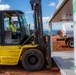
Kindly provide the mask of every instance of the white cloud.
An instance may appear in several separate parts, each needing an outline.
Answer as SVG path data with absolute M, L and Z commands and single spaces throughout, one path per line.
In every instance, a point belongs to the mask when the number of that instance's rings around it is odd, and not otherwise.
M 50 17 L 48 15 L 47 17 L 43 17 L 43 23 L 49 22 Z
M 50 17 L 48 15 L 47 17 L 43 17 L 43 29 L 45 30 L 49 30 L 49 21 Z
M 49 30 L 49 21 L 50 17 L 49 16 L 41 18 L 43 19 L 43 29 L 45 30 Z M 33 29 L 34 29 L 34 25 L 35 24 L 31 23 L 30 28 Z
M 56 6 L 56 3 L 55 2 L 51 2 L 50 1 L 49 6 Z
M 34 29 L 34 24 L 32 23 L 31 22 L 30 29 Z
M 4 5 L 0 5 L 0 10 L 9 10 L 10 8 L 11 7 L 7 4 L 2 4 Z
M 29 10 L 25 12 L 29 14 L 32 13 L 33 13 L 33 11 L 29 9 Z

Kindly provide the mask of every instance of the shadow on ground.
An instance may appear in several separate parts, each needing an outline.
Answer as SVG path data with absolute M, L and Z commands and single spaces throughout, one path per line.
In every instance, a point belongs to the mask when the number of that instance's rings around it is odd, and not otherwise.
M 56 70 L 56 67 L 54 65 L 54 69 L 48 69 L 47 70 L 46 65 L 43 65 L 46 67 L 43 67 L 43 69 L 39 71 L 35 72 L 30 72 L 25 70 L 21 64 L 21 62 L 19 62 L 19 64 L 15 66 L 0 66 L 0 75 L 60 75 L 59 70 Z M 55 70 L 55 71 L 54 72 L 54 70 Z

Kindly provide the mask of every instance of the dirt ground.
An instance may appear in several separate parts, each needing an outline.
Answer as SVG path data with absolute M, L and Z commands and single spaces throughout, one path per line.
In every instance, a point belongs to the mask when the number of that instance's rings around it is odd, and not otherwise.
M 0 66 L 0 75 L 60 75 L 59 70 L 60 69 L 55 68 L 51 70 L 51 69 L 44 68 L 40 71 L 34 72 L 29 72 L 24 69 L 21 64 L 20 62 L 17 66 Z
M 17 66 L 0 66 L 0 75 L 61 75 L 58 68 L 55 66 L 51 69 L 47 69 L 46 67 L 41 70 L 42 71 L 33 72 L 29 72 L 24 69 L 21 64 L 20 62 Z M 60 35 L 56 35 L 52 37 L 53 43 L 53 50 L 56 51 L 65 51 L 70 50 L 68 51 L 73 51 L 74 48 L 70 48 L 66 46 L 64 41 L 61 41 L 57 42 L 56 39 L 61 37 L 58 36 Z
M 73 49 L 75 48 L 70 48 L 66 45 L 64 41 L 59 41 L 55 40 L 58 38 L 62 38 L 58 35 L 55 35 L 53 36 L 52 37 L 53 42 L 52 40 L 53 51 L 68 51 L 66 50 L 71 51 L 75 50 Z

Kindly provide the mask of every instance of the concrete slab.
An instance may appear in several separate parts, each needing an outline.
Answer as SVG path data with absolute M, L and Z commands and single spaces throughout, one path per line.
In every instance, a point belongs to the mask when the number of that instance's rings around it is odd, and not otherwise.
M 74 52 L 72 51 L 63 51 L 59 52 L 52 52 L 52 54 L 53 58 L 60 69 L 61 74 L 64 75 L 74 75 Z

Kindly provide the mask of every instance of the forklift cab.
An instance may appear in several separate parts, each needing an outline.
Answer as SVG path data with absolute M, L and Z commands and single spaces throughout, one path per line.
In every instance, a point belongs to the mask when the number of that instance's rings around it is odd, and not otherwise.
M 25 40 L 26 42 L 27 40 L 30 36 L 29 29 L 28 31 L 28 26 L 26 20 L 24 16 L 24 13 L 20 11 L 16 10 L 10 10 L 6 11 L 0 11 L 0 65 L 17 65 L 19 60 L 25 51 L 29 48 L 37 47 L 38 46 L 33 46 L 29 43 L 25 44 Z M 20 34 L 20 38 L 19 39 L 15 38 L 12 38 L 12 31 L 9 26 L 12 19 L 13 21 L 14 19 L 14 25 L 16 26 L 17 30 L 16 32 Z
M 11 45 L 16 44 L 22 44 L 20 42 L 21 40 L 19 39 L 21 39 L 25 36 L 26 36 L 25 41 L 30 35 L 28 28 L 28 25 L 25 18 L 24 13 L 22 11 L 14 10 L 9 10 L 7 11 L 0 11 L 0 41 L 1 45 L 5 45 L 10 44 L 8 45 L 13 44 Z M 17 28 L 16 32 L 14 32 L 13 34 L 13 32 L 11 28 L 10 29 L 11 20 L 15 21 L 14 22 L 14 26 Z M 15 35 L 17 32 L 18 36 L 17 34 L 15 38 L 15 36 L 12 35 L 14 34 Z

